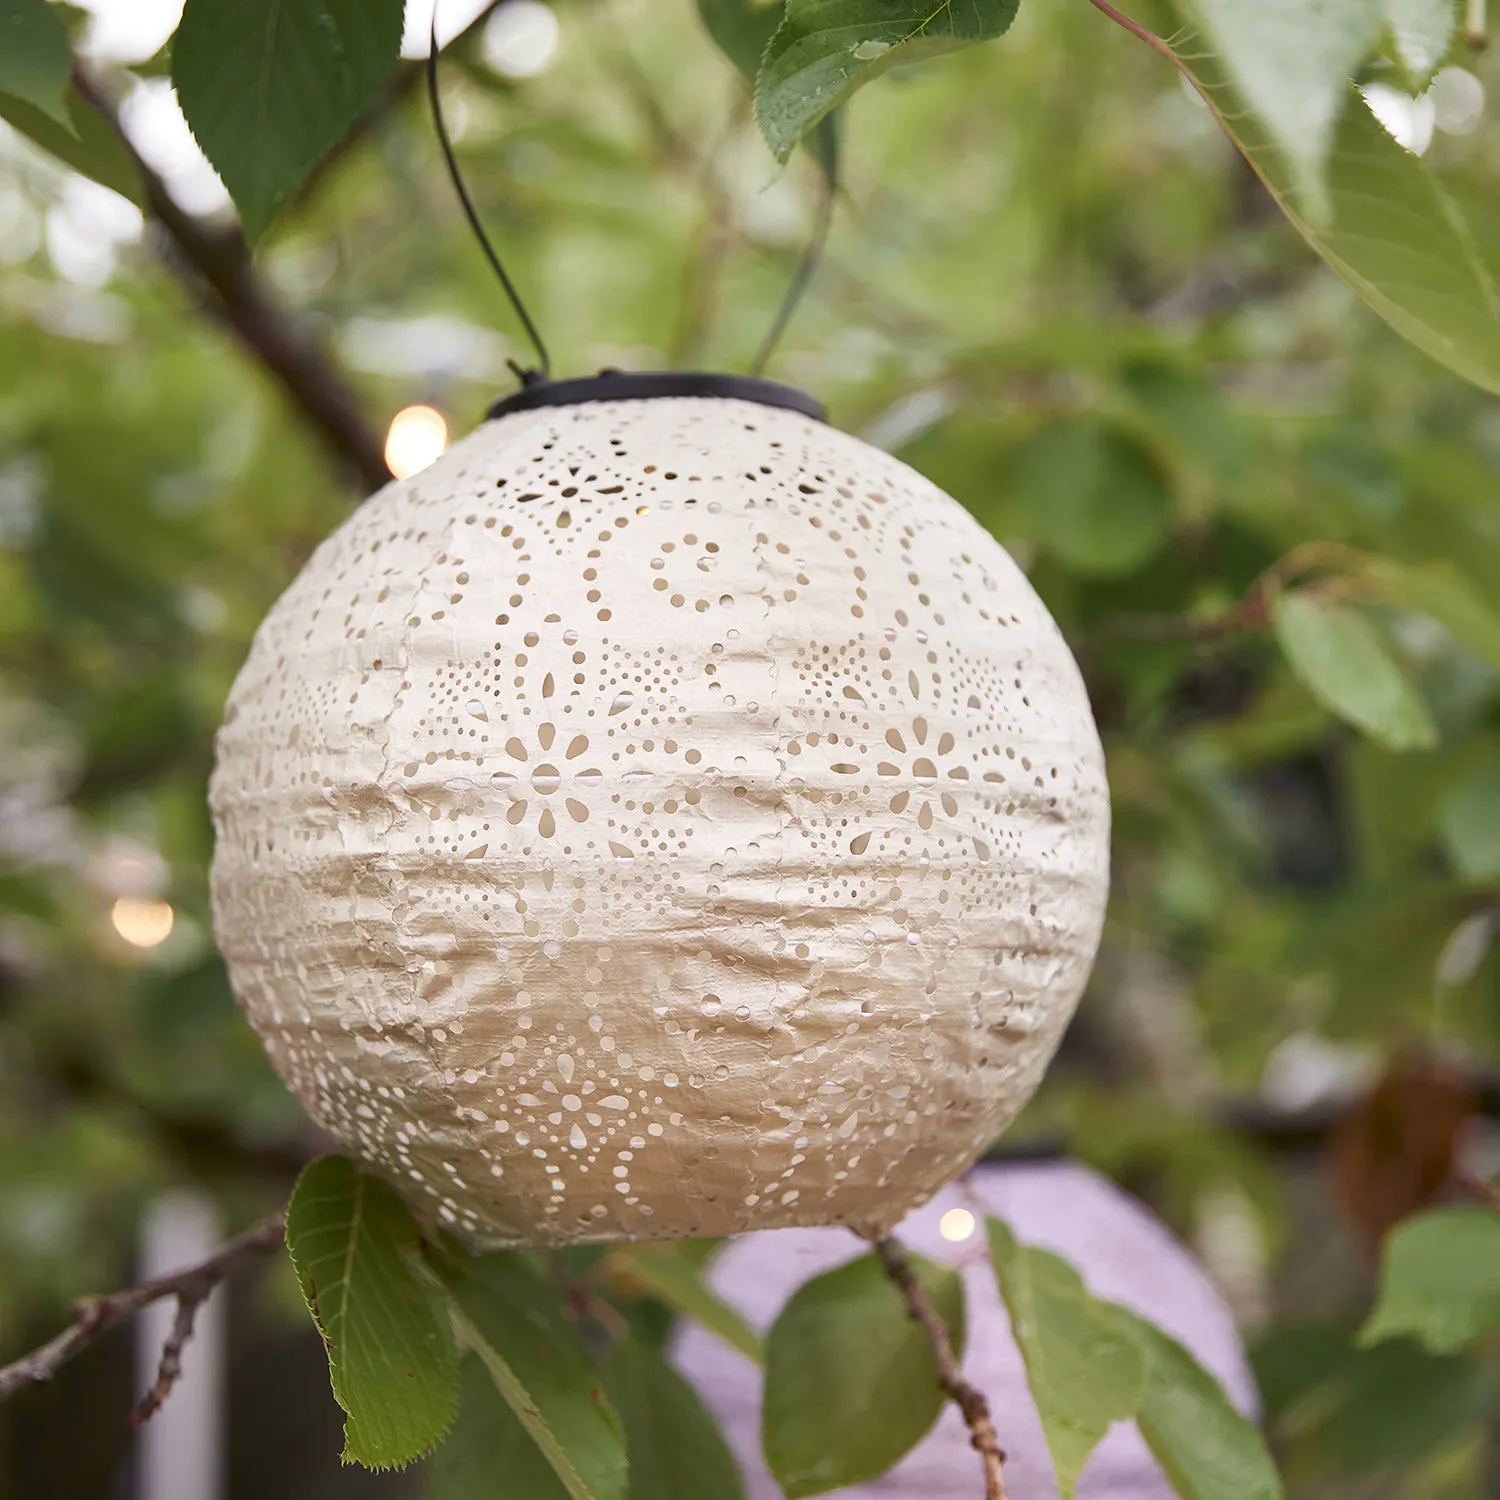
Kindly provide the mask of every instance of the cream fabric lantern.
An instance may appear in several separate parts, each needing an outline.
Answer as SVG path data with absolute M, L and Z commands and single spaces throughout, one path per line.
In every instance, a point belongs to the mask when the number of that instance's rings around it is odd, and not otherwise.
M 423 472 L 378 492 L 323 544 L 262 625 L 226 707 L 213 783 L 215 928 L 236 992 L 279 1071 L 318 1123 L 471 1247 L 695 1235 L 814 1223 L 885 1232 L 975 1158 L 1035 1090 L 1091 968 L 1106 899 L 1108 802 L 1100 748 L 1078 669 L 1046 610 L 1009 557 L 957 503 L 899 462 L 809 416 L 807 398 L 768 383 L 615 376 L 526 391 Z

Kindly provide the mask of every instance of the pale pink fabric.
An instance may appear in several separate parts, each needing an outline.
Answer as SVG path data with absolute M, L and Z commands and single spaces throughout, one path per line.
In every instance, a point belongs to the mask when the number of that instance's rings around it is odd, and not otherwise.
M 982 1165 L 907 1219 L 896 1233 L 909 1248 L 963 1268 L 970 1331 L 964 1373 L 987 1393 L 1008 1456 L 1007 1485 L 1012 1500 L 1056 1500 L 1057 1490 L 1038 1417 L 988 1262 L 982 1228 L 962 1244 L 949 1243 L 937 1231 L 942 1214 L 956 1206 L 1005 1218 L 1019 1239 L 1054 1251 L 1077 1265 L 1092 1293 L 1121 1303 L 1158 1324 L 1195 1353 L 1247 1414 L 1256 1411 L 1255 1389 L 1231 1314 L 1212 1284 L 1184 1247 L 1144 1207 L 1094 1172 L 1073 1164 Z M 841 1229 L 785 1229 L 750 1234 L 727 1245 L 710 1270 L 710 1282 L 759 1329 L 765 1330 L 797 1285 L 863 1252 L 862 1242 Z M 714 1410 L 746 1468 L 749 1500 L 779 1500 L 781 1492 L 766 1470 L 759 1452 L 760 1372 L 743 1356 L 694 1324 L 676 1341 L 676 1360 Z M 836 1492 L 844 1500 L 973 1500 L 982 1493 L 981 1472 L 958 1414 L 949 1406 L 930 1435 L 890 1473 L 873 1483 Z M 1132 1423 L 1116 1425 L 1095 1453 L 1082 1477 L 1079 1500 L 1172 1500 L 1172 1490 Z

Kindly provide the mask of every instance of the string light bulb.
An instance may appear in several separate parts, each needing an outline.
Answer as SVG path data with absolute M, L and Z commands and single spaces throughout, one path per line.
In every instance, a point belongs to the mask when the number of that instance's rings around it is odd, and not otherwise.
M 439 410 L 427 405 L 411 405 L 397 412 L 390 423 L 384 449 L 385 461 L 393 476 L 399 480 L 408 478 L 426 468 L 444 452 L 448 443 L 448 424 Z
M 976 1218 L 969 1210 L 962 1208 L 953 1208 L 944 1212 L 939 1222 L 939 1233 L 944 1240 L 955 1243 L 961 1242 L 972 1236 L 976 1227 Z
M 112 927 L 124 941 L 139 949 L 151 949 L 160 946 L 171 934 L 175 925 L 175 913 L 173 907 L 165 900 L 134 897 L 120 897 L 112 906 L 110 916 Z

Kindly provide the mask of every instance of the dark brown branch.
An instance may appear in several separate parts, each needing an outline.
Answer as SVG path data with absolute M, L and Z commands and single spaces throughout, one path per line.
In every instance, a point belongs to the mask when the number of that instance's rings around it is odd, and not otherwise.
M 165 1343 L 156 1381 L 131 1416 L 132 1426 L 147 1420 L 162 1405 L 181 1371 L 182 1352 L 192 1333 L 196 1313 L 217 1286 L 242 1264 L 271 1252 L 284 1241 L 284 1214 L 278 1213 L 224 1244 L 196 1265 L 104 1296 L 85 1299 L 77 1305 L 72 1324 L 48 1342 L 0 1370 L 0 1403 L 33 1385 L 49 1382 L 66 1363 L 152 1304 L 170 1297 L 176 1298 L 177 1310 L 173 1327 Z
M 963 1377 L 947 1328 L 898 1243 L 889 1237 L 875 1241 L 874 1248 L 888 1277 L 902 1294 L 911 1317 L 919 1324 L 932 1352 L 940 1386 L 959 1409 L 969 1429 L 971 1445 L 980 1454 L 984 1467 L 985 1500 L 1007 1500 L 1002 1467 L 1005 1460 L 984 1394 Z
M 197 1312 L 212 1290 L 211 1286 L 200 1294 L 179 1290 L 173 1324 L 162 1350 L 156 1380 L 131 1413 L 127 1424 L 133 1428 L 144 1424 L 161 1408 L 182 1372 L 183 1352 L 193 1333 Z
M 93 78 L 75 65 L 73 87 L 116 131 L 139 172 L 149 212 L 172 247 L 167 261 L 187 281 L 205 310 L 226 328 L 278 384 L 342 465 L 352 470 L 367 490 L 377 489 L 390 479 L 379 433 L 369 425 L 348 382 L 317 345 L 291 322 L 285 310 L 276 304 L 256 272 L 246 242 L 237 227 L 220 228 L 185 212 L 173 199 L 161 179 L 140 157 L 121 128 L 114 108 Z

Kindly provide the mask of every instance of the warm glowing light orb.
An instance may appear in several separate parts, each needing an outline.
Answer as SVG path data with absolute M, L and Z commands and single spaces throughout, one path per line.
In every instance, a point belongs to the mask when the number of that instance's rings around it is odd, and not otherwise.
M 976 1218 L 968 1209 L 952 1208 L 943 1213 L 939 1223 L 939 1232 L 944 1240 L 955 1243 L 964 1241 L 972 1235 L 976 1227 Z
M 428 467 L 446 450 L 448 439 L 448 425 L 442 414 L 430 405 L 414 405 L 402 409 L 393 417 L 387 435 L 384 453 L 387 466 L 397 479 L 405 479 Z
M 165 942 L 172 932 L 175 924 L 175 914 L 171 905 L 164 900 L 129 897 L 122 897 L 113 904 L 110 915 L 112 925 L 119 936 L 133 946 L 143 949 L 154 948 Z

